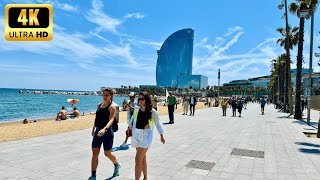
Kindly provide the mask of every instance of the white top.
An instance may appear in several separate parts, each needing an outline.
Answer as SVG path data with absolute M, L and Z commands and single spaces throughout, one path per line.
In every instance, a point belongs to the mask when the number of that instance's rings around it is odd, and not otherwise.
M 130 107 L 129 109 L 128 105 L 126 109 L 127 111 L 127 123 L 129 127 L 131 124 Z M 135 101 L 133 102 L 129 100 L 128 103 L 129 105 L 134 107 L 135 109 L 137 105 L 137 102 Z
M 152 114 L 154 118 L 154 123 L 156 127 L 159 134 L 164 134 L 164 131 L 161 125 L 160 120 L 158 113 L 155 109 L 152 108 Z M 136 123 L 134 121 L 134 114 L 131 118 L 131 122 L 134 122 L 133 125 L 132 131 L 135 131 L 136 129 Z M 154 126 L 150 126 L 151 135 L 152 133 L 153 135 Z M 140 107 L 136 107 L 134 110 L 134 111 L 138 110 L 139 111 L 141 107 L 139 106 Z
M 151 96 L 153 95 L 149 96 L 151 97 L 152 106 L 157 108 L 157 103 L 158 99 L 156 95 Z

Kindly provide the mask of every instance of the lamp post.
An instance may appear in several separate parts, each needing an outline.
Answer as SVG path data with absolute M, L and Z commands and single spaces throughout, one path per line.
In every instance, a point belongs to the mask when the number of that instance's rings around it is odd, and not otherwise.
M 299 9 L 298 12 L 298 17 L 301 18 L 301 17 L 306 18 L 309 16 L 311 17 L 311 27 L 310 44 L 310 57 L 309 62 L 308 85 L 307 90 L 308 88 L 308 95 L 307 93 L 308 102 L 307 123 L 309 126 L 310 124 L 310 114 L 311 104 L 312 86 L 312 68 L 313 50 L 313 40 L 314 22 L 314 11 L 311 9 Z
M 310 11 L 311 15 L 311 27 L 310 44 L 310 53 L 309 70 L 309 86 L 310 90 L 308 96 L 308 108 L 307 119 L 307 123 L 310 124 L 310 117 L 311 103 L 312 87 L 312 67 L 313 51 L 313 39 L 314 23 L 314 11 L 312 10 Z
M 220 96 L 220 69 L 218 69 L 218 100 Z

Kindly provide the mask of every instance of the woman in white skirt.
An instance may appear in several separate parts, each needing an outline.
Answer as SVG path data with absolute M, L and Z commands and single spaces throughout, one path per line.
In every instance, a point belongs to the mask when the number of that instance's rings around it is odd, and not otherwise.
M 130 128 L 132 128 L 132 134 L 131 147 L 136 148 L 135 167 L 135 180 L 139 180 L 143 171 L 144 179 L 147 179 L 147 158 L 146 154 L 149 147 L 150 148 L 152 142 L 153 134 L 154 127 L 156 126 L 157 130 L 160 135 L 160 140 L 164 145 L 165 141 L 163 134 L 164 132 L 160 122 L 158 114 L 156 110 L 152 108 L 151 99 L 147 92 L 143 92 L 145 93 L 140 93 L 138 101 L 139 101 L 140 106 L 134 109 L 134 113 L 132 117 L 132 124 Z

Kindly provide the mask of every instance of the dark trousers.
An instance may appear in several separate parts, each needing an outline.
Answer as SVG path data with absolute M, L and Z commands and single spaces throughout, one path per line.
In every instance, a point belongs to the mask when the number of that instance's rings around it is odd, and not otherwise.
M 191 114 L 194 115 L 195 109 L 195 105 L 191 104 L 190 105 L 190 116 Z
M 234 116 L 236 116 L 236 107 L 232 107 L 233 115 Z
M 175 105 L 168 105 L 168 109 L 170 122 L 174 122 L 174 111 Z
M 223 114 L 223 116 L 226 116 L 226 112 L 227 106 L 222 106 Z
M 264 113 L 264 107 L 266 106 L 262 105 L 261 106 L 261 112 Z

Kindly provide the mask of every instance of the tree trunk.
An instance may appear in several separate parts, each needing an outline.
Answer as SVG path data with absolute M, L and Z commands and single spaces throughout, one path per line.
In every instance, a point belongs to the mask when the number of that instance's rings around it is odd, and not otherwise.
M 304 32 L 304 18 L 300 18 L 299 37 L 298 47 L 297 64 L 296 84 L 296 88 L 295 103 L 295 113 L 294 118 L 296 119 L 300 119 L 302 118 L 301 105 L 301 83 L 302 73 L 301 75 L 303 56 L 303 50 Z

